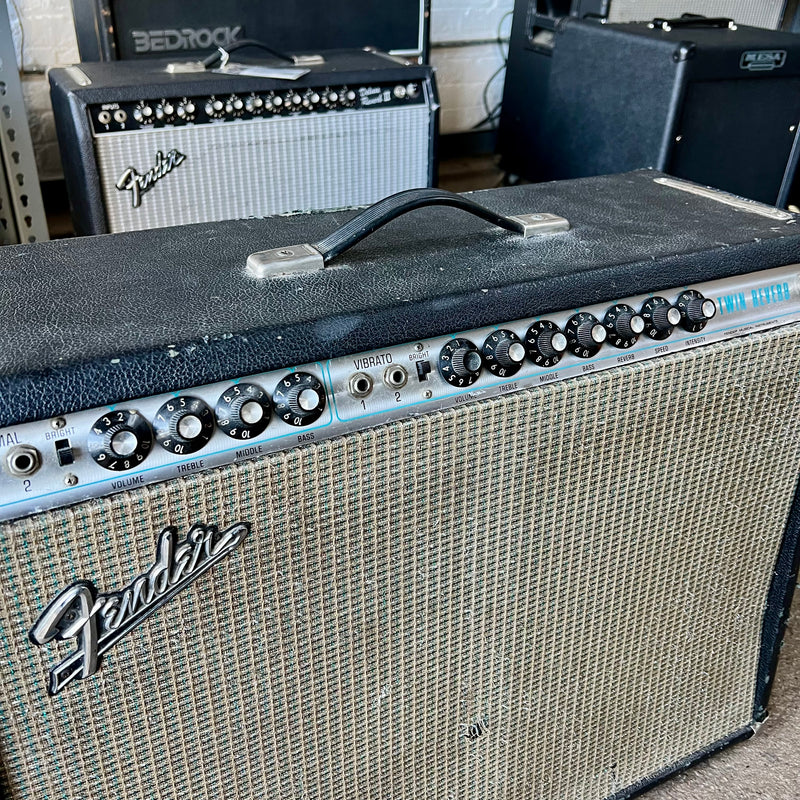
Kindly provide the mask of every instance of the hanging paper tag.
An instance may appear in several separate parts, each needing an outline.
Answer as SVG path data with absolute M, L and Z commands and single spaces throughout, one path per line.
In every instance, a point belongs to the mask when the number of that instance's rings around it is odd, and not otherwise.
M 280 67 L 244 64 L 229 62 L 224 66 L 211 70 L 215 73 L 230 75 L 258 77 L 291 80 L 296 80 L 309 72 L 309 69 L 288 67 Z

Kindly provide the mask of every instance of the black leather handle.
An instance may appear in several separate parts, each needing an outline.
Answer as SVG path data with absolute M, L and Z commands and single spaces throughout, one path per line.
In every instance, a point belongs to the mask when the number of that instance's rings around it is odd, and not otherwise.
M 278 277 L 323 269 L 330 261 L 393 219 L 413 210 L 429 206 L 448 206 L 465 211 L 525 238 L 565 232 L 571 228 L 568 220 L 553 213 L 528 213 L 510 216 L 503 216 L 461 195 L 442 190 L 425 188 L 403 191 L 381 200 L 358 214 L 335 231 L 314 245 L 307 243 L 274 248 L 252 253 L 247 257 L 247 270 L 257 278 Z
M 247 47 L 257 48 L 266 52 L 278 59 L 293 65 L 295 62 L 292 56 L 286 54 L 271 47 L 265 43 L 258 40 L 250 39 L 240 39 L 222 47 L 218 47 L 216 51 L 207 57 L 202 62 L 207 69 L 211 68 L 215 63 L 221 60 L 224 54 L 229 54 L 233 51 Z
M 732 18 L 722 17 L 715 17 L 711 18 L 700 15 L 686 13 L 677 18 L 665 18 L 657 17 L 653 19 L 651 26 L 667 31 L 674 29 L 700 29 L 705 28 L 722 29 L 735 28 L 735 23 Z
M 450 206 L 470 213 L 504 229 L 524 235 L 525 227 L 521 221 L 500 215 L 473 201 L 452 192 L 436 189 L 412 189 L 392 195 L 377 202 L 346 223 L 314 246 L 322 255 L 326 263 L 392 220 L 408 212 L 424 207 L 438 205 Z

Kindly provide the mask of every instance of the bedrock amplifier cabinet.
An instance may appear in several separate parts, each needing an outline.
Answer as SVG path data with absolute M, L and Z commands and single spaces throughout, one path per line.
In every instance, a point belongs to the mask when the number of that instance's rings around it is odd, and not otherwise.
M 353 212 L 199 225 L 2 249 L 0 286 L 11 302 L 0 326 L 0 660 L 0 747 L 3 788 L 10 798 L 433 798 L 596 800 L 626 797 L 719 748 L 750 736 L 764 716 L 796 571 L 800 445 L 800 239 L 795 215 L 646 171 L 458 196 L 427 189 L 392 198 L 353 223 Z

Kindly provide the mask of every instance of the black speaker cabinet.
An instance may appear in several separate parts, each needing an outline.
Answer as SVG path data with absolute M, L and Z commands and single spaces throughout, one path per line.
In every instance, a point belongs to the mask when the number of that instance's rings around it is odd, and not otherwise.
M 72 0 L 78 45 L 82 61 L 137 60 L 163 56 L 194 57 L 242 39 L 257 39 L 287 52 L 373 47 L 400 56 L 428 61 L 430 0 L 320 0 L 263 0 L 257 3 L 250 0 L 195 0 L 191 3 L 177 0 Z
M 682 19 L 647 23 L 603 24 L 597 20 L 566 17 L 553 23 L 552 30 L 534 27 L 534 12 L 523 2 L 516 6 L 499 139 L 503 165 L 507 171 L 535 181 L 595 175 L 648 166 L 757 200 L 782 205 L 786 204 L 797 159 L 797 123 L 800 116 L 800 39 L 790 33 L 737 26 L 727 20 Z

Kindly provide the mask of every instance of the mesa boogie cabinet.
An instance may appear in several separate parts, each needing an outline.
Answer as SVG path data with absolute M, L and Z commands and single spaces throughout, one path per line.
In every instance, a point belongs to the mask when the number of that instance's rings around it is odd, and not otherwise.
M 303 65 L 308 72 L 295 80 L 218 73 L 214 71 L 171 73 L 165 61 L 89 63 L 49 71 L 56 126 L 75 227 L 80 235 L 125 231 L 198 222 L 364 206 L 394 192 L 433 184 L 438 104 L 432 68 L 405 63 L 376 51 L 349 50 L 323 52 L 323 62 Z M 276 61 L 256 64 L 281 72 L 288 64 Z
M 0 322 L 0 660 L 0 775 L 10 798 L 416 798 L 596 800 L 627 797 L 723 746 L 750 736 L 762 721 L 797 568 L 800 450 L 800 234 L 793 214 L 646 171 L 458 196 L 429 189 L 405 193 L 365 212 L 220 223 L 2 249 L 0 287 L 16 303 Z

